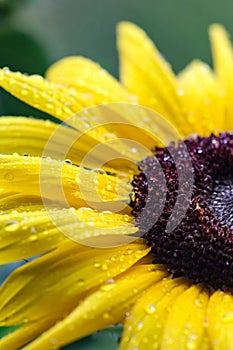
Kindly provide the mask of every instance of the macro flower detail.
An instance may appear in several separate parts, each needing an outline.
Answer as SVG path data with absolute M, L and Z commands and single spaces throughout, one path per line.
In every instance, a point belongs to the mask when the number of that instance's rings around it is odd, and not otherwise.
M 19 326 L 0 340 L 0 349 L 57 349 L 111 325 L 123 324 L 124 328 L 119 348 L 125 350 L 162 349 L 232 349 L 233 325 L 233 276 L 232 272 L 233 246 L 232 240 L 233 218 L 233 160 L 232 105 L 233 53 L 226 31 L 219 25 L 211 25 L 210 34 L 214 63 L 214 71 L 203 62 L 195 61 L 176 76 L 169 65 L 145 33 L 133 24 L 124 22 L 118 25 L 118 45 L 120 57 L 120 83 L 97 64 L 83 57 L 67 57 L 51 66 L 46 73 L 46 78 L 36 75 L 29 76 L 4 68 L 0 70 L 0 86 L 14 96 L 60 120 L 62 124 L 25 117 L 2 116 L 0 120 L 1 140 L 0 171 L 1 175 L 0 224 L 0 263 L 4 264 L 23 259 L 35 258 L 12 272 L 0 287 L 0 326 Z

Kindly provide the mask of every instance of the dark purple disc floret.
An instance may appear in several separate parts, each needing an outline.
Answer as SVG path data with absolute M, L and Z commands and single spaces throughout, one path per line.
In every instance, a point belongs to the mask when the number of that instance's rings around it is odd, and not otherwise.
M 181 142 L 177 145 L 173 144 L 166 148 L 153 148 L 153 156 L 142 160 L 139 165 L 139 174 L 134 176 L 133 183 L 134 191 L 131 200 L 132 213 L 135 217 L 139 230 L 152 248 L 154 256 L 154 263 L 166 264 L 174 277 L 183 276 L 189 277 L 193 283 L 207 283 L 216 289 L 226 290 L 233 288 L 233 133 L 222 133 L 218 136 L 200 137 L 191 138 Z M 184 213 L 173 230 L 167 230 L 168 225 L 172 219 L 172 213 L 177 203 L 179 195 L 184 197 L 179 203 L 183 203 L 185 208 L 180 207 L 180 213 Z M 191 159 L 193 177 L 192 181 L 184 175 L 181 183 L 179 178 L 180 174 L 185 174 L 186 167 L 190 166 Z M 192 194 L 187 206 L 186 194 L 192 185 Z M 182 160 L 177 166 L 177 157 Z

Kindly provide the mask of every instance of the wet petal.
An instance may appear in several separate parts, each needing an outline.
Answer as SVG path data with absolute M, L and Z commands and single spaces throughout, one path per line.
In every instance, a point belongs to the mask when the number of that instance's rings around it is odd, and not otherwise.
M 65 122 L 74 128 L 79 132 L 71 144 L 76 141 L 82 134 L 101 143 L 118 138 L 117 143 L 110 144 L 108 148 L 113 149 L 116 153 L 112 159 L 124 157 L 128 157 L 132 161 L 138 161 L 141 155 L 133 153 L 126 142 L 120 139 L 124 136 L 121 125 L 118 129 L 115 125 L 121 123 L 121 115 L 119 121 L 119 116 L 115 114 L 106 106 L 99 106 L 93 107 L 93 104 L 86 96 L 75 87 L 71 87 L 49 81 L 38 75 L 27 76 L 17 72 L 12 72 L 8 69 L 2 69 L 0 72 L 0 86 L 16 97 L 38 109 L 44 111 Z M 119 113 L 121 114 L 121 109 L 119 106 Z M 92 107 L 88 109 L 84 107 Z M 86 142 L 84 138 L 83 144 Z
M 222 92 L 225 96 L 224 97 L 225 115 L 224 122 L 224 127 L 225 131 L 232 130 L 233 128 L 232 116 L 233 110 L 232 105 L 233 83 L 232 85 L 233 77 L 233 52 L 232 45 L 229 39 L 228 34 L 224 28 L 224 27 L 218 24 L 215 24 L 210 27 L 210 31 L 209 31 L 212 49 L 213 58 L 214 62 L 214 68 L 220 83 L 220 87 L 222 88 Z
M 0 196 L 1 200 L 0 209 L 5 210 L 12 207 L 14 201 L 17 208 L 21 203 L 17 196 L 37 198 L 38 203 L 46 200 L 51 202 L 51 207 L 65 207 L 69 206 L 76 207 L 85 206 L 87 201 L 91 203 L 118 201 L 129 201 L 129 194 L 132 188 L 128 183 L 128 179 L 110 175 L 100 169 L 89 170 L 75 166 L 66 162 L 59 161 L 48 158 L 42 159 L 38 157 L 25 157 L 15 154 L 11 155 L 0 155 Z
M 224 113 L 223 98 L 220 93 L 218 83 L 213 73 L 208 65 L 200 61 L 194 61 L 179 74 L 178 79 L 178 90 L 180 94 L 182 104 L 186 115 L 190 123 L 191 127 L 189 131 L 190 135 L 194 131 L 202 136 L 209 136 L 210 133 L 215 131 L 218 132 L 224 129 L 223 119 L 224 121 Z
M 217 291 L 211 296 L 207 311 L 208 323 L 208 334 L 212 350 L 223 350 L 227 349 L 229 350 L 233 349 L 232 335 L 233 333 L 233 298 L 232 294 L 221 291 Z
M 55 141 L 50 143 L 49 152 L 49 157 L 56 159 L 64 159 L 64 156 L 76 164 L 80 164 L 82 160 L 89 150 L 96 145 L 96 141 L 87 135 L 83 135 L 77 130 L 72 129 L 62 125 L 59 125 L 48 120 L 40 120 L 27 117 L 13 117 L 7 116 L 0 118 L 0 131 L 1 135 L 0 144 L 0 150 L 2 154 L 11 154 L 15 152 L 21 154 L 28 154 L 31 156 L 42 156 L 44 152 L 46 144 L 55 132 L 57 133 L 56 139 L 52 138 Z M 67 148 L 68 153 L 63 152 Z M 73 145 L 70 140 L 75 141 Z
M 19 72 L 11 72 L 8 68 L 0 69 L 0 86 L 13 95 L 32 106 L 58 118 L 64 120 L 76 113 L 83 108 L 85 104 L 80 95 L 74 88 L 69 88 L 60 84 L 53 83 L 46 80 L 42 76 L 36 75 L 32 75 L 30 76 L 22 74 Z
M 73 56 L 69 57 L 66 57 L 52 65 L 47 71 L 46 76 L 48 79 L 57 83 L 65 84 L 76 87 L 80 91 L 86 94 L 93 98 L 92 105 L 96 104 L 116 102 L 131 102 L 133 100 L 127 91 L 106 71 L 98 64 L 86 58 L 78 56 Z
M 165 271 L 154 271 L 154 266 L 143 265 L 135 267 L 120 276 L 111 283 L 103 284 L 100 289 L 90 295 L 69 315 L 65 319 L 49 330 L 31 344 L 26 347 L 27 350 L 33 350 L 45 348 L 49 348 L 52 339 L 56 341 L 56 347 L 58 348 L 77 339 L 113 324 L 119 323 L 141 293 L 147 288 L 165 276 Z
M 23 322 L 29 322 L 45 318 L 52 317 L 56 319 L 60 318 L 77 305 L 80 299 L 86 295 L 87 291 L 97 286 L 105 281 L 108 285 L 108 280 L 125 271 L 131 266 L 147 254 L 149 250 L 142 241 L 115 248 L 99 249 L 86 247 L 70 241 L 60 246 L 57 250 L 19 268 L 11 274 L 0 289 L 0 317 L 2 325 L 6 325 L 19 324 Z
M 161 341 L 160 349 L 172 349 L 176 350 L 178 347 L 180 350 L 189 349 L 199 350 L 201 346 L 204 335 L 204 321 L 209 295 L 208 291 L 198 285 L 194 285 L 182 293 L 171 307 L 169 313 L 165 326 L 164 332 Z
M 167 320 L 168 312 L 169 309 L 176 299 L 188 286 L 185 280 L 181 279 L 175 279 L 173 280 L 169 278 L 157 283 L 146 291 L 142 296 L 135 304 L 125 323 L 120 349 L 124 350 L 137 348 L 141 350 L 148 349 L 159 349 L 160 339 Z
M 140 104 L 150 107 L 154 109 L 163 115 L 182 130 L 185 126 L 184 116 L 180 104 L 179 97 L 176 90 L 176 82 L 175 77 L 170 67 L 145 33 L 145 32 L 132 23 L 122 22 L 118 27 L 118 45 L 120 57 L 120 76 L 123 83 L 131 92 L 138 95 Z
M 130 222 L 132 218 L 124 213 L 124 215 L 108 212 L 101 213 L 85 207 L 77 210 L 72 209 L 29 211 L 19 212 L 15 210 L 9 212 L 1 215 L 0 220 L 0 263 L 6 263 L 33 256 L 48 251 L 57 246 L 68 237 L 76 241 L 100 247 L 107 247 L 120 245 L 135 240 L 129 236 L 136 232 L 137 228 Z

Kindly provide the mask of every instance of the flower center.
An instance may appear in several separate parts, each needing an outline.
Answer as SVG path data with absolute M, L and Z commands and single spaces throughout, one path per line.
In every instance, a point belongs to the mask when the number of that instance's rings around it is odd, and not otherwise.
M 133 183 L 134 189 L 131 200 L 132 213 L 135 217 L 139 230 L 152 248 L 154 255 L 154 263 L 166 264 L 174 277 L 183 276 L 189 277 L 193 283 L 207 283 L 217 290 L 219 288 L 225 290 L 233 288 L 233 133 L 223 133 L 217 136 L 190 138 L 176 145 L 172 144 L 167 148 L 154 148 L 152 157 L 147 158 L 140 162 L 139 167 L 140 173 L 134 176 Z M 172 230 L 167 229 L 172 218 L 172 211 L 179 204 L 177 217 L 183 213 Z M 185 174 L 185 170 L 190 164 L 191 159 L 193 179 L 182 177 L 186 180 L 180 181 L 179 177 L 181 173 Z M 176 165 L 174 154 L 178 154 L 182 162 Z M 192 197 L 186 200 L 188 190 L 192 185 Z M 182 200 L 178 201 L 180 195 Z M 184 144 L 186 149 L 184 153 Z

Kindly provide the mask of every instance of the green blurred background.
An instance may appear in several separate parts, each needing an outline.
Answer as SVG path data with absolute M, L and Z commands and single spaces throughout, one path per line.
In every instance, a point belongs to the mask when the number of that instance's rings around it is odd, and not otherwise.
M 223 23 L 227 28 L 229 32 L 233 34 L 233 22 L 232 18 L 233 8 L 232 0 L 137 0 L 0 0 L 0 45 L 1 49 L 0 66 L 8 66 L 15 70 L 19 70 L 31 73 L 43 73 L 51 63 L 66 55 L 84 55 L 100 63 L 113 74 L 117 76 L 117 54 L 115 44 L 115 29 L 116 23 L 122 20 L 130 20 L 144 28 L 170 62 L 176 72 L 183 68 L 191 59 L 198 57 L 210 63 L 210 53 L 207 30 L 209 24 L 215 22 Z M 21 114 L 42 116 L 42 114 L 28 107 L 10 97 L 5 93 L 1 92 L 0 99 L 0 114 Z
M 163 54 L 171 63 L 176 73 L 180 70 L 194 58 L 199 58 L 211 64 L 211 58 L 207 32 L 210 23 L 219 22 L 225 25 L 229 32 L 233 37 L 233 0 L 89 0 L 0 0 L 0 66 L 7 66 L 14 70 L 18 70 L 29 73 L 36 73 L 43 74 L 48 66 L 55 61 L 67 55 L 83 55 L 97 61 L 114 75 L 118 76 L 115 29 L 117 22 L 124 20 L 132 21 L 144 28 Z M 116 349 L 120 334 L 121 328 L 117 327 L 95 334 L 66 349 L 111 350 Z M 48 116 L 25 105 L 12 97 L 4 91 L 0 91 L 0 113 L 7 115 L 30 115 L 47 118 Z M 3 279 L 9 271 L 5 268 L 0 271 Z M 0 328 L 0 335 L 11 330 Z M 16 267 L 11 265 L 10 269 Z

